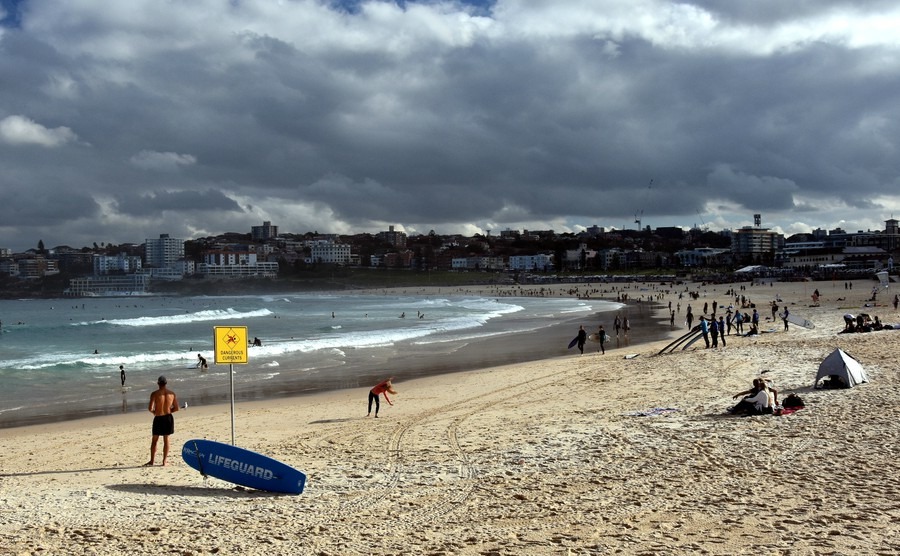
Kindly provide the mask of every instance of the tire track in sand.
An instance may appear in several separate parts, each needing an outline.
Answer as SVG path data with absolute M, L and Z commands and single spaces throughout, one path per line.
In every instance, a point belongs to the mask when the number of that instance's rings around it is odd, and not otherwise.
M 342 500 L 331 508 L 320 508 L 315 517 L 308 522 L 311 527 L 323 526 L 343 521 L 363 511 L 385 513 L 380 509 L 388 505 L 397 506 L 398 498 L 405 495 L 393 496 L 405 474 L 433 474 L 433 470 L 416 470 L 417 463 L 409 460 L 414 453 L 407 453 L 407 439 L 417 431 L 424 436 L 438 438 L 427 433 L 433 424 L 443 427 L 442 435 L 446 440 L 450 456 L 455 462 L 458 480 L 446 482 L 428 490 L 435 492 L 437 499 L 420 506 L 411 505 L 411 509 L 400 514 L 403 518 L 396 521 L 399 528 L 414 528 L 430 523 L 453 512 L 464 504 L 479 485 L 479 473 L 460 443 L 460 427 L 466 420 L 495 406 L 533 393 L 534 388 L 553 386 L 560 378 L 560 373 L 554 372 L 505 386 L 465 400 L 455 401 L 406 418 L 392 430 L 386 448 L 387 459 L 383 478 L 350 500 Z M 359 436 L 356 430 L 327 435 L 328 441 L 338 443 L 344 439 Z

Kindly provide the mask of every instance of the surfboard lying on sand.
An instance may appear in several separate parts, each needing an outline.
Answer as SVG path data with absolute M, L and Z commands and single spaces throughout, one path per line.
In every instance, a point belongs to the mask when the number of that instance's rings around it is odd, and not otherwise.
M 809 329 L 814 329 L 815 325 L 810 321 L 800 316 L 790 313 L 787 319 L 790 323 Z
M 245 449 L 214 441 L 201 439 L 187 440 L 182 449 L 182 456 L 185 462 L 205 476 L 210 476 L 251 488 L 273 492 L 299 494 L 303 492 L 307 476 L 298 470 L 270 457 Z

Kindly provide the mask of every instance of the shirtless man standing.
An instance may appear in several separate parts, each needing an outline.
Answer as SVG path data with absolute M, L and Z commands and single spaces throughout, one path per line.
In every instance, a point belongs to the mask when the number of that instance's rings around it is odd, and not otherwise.
M 169 435 L 174 434 L 174 418 L 172 413 L 177 412 L 179 408 L 175 393 L 167 389 L 167 380 L 165 376 L 160 376 L 157 381 L 159 388 L 151 394 L 148 409 L 154 416 L 152 427 L 152 440 L 150 450 L 150 461 L 144 465 L 149 466 L 154 465 L 158 439 L 162 435 L 164 440 L 162 466 L 166 465 L 170 447 L 169 442 Z

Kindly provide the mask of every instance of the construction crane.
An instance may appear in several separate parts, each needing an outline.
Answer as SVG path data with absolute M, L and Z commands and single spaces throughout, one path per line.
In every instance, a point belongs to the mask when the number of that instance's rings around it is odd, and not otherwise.
M 703 219 L 701 214 L 698 209 L 697 211 L 696 211 L 701 222 L 701 228 L 699 228 L 703 231 L 707 231 L 708 228 Z
M 641 231 L 642 218 L 644 210 L 642 209 L 635 213 L 634 221 L 637 225 L 638 231 Z M 647 194 L 646 196 L 649 198 L 649 193 L 653 183 L 653 179 L 651 179 L 648 185 Z M 647 199 L 643 200 L 646 202 Z

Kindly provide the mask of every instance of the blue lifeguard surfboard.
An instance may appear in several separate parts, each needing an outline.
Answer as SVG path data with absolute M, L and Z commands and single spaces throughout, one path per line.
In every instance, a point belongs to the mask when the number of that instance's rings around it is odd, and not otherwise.
M 245 449 L 214 441 L 202 439 L 187 440 L 182 449 L 182 456 L 185 462 L 205 476 L 210 476 L 240 485 L 260 490 L 293 494 L 302 494 L 307 476 L 298 470 L 270 457 Z

